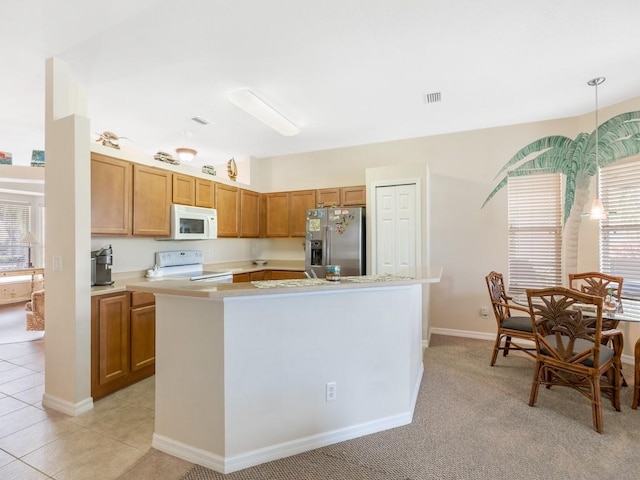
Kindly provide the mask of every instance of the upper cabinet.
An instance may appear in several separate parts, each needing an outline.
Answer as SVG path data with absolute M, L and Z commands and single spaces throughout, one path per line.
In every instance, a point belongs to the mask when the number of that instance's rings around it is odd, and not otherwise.
M 260 195 L 259 193 L 243 189 L 240 189 L 240 237 L 247 238 L 255 238 L 260 236 Z
M 351 187 L 341 187 L 341 206 L 366 206 L 366 186 L 353 186 Z
M 98 154 L 92 152 L 91 157 L 91 233 L 99 235 L 130 235 L 132 231 L 131 201 L 132 197 L 132 163 Z
M 336 206 L 366 206 L 366 188 L 363 184 L 362 186 L 354 186 L 346 187 L 321 189 L 317 190 L 317 203 L 325 207 Z
M 176 204 L 188 205 L 193 206 L 195 203 L 195 177 L 174 173 L 172 175 L 173 182 L 172 195 L 172 202 Z
M 199 178 L 195 178 L 195 205 L 199 207 L 210 208 L 214 208 L 214 182 L 206 179 Z
M 265 233 L 267 237 L 289 237 L 289 193 L 285 192 L 269 193 L 264 196 L 265 200 Z
M 133 234 L 137 235 L 162 237 L 170 235 L 170 207 L 172 199 L 172 172 L 139 164 L 133 164 Z
M 265 232 L 267 237 L 302 237 L 306 236 L 306 210 L 312 208 L 316 207 L 316 190 L 269 193 L 265 195 L 265 211 L 266 219 Z
M 309 209 L 316 208 L 316 190 L 306 190 L 304 191 L 296 191 L 290 192 L 289 232 L 291 237 L 306 237 L 306 211 Z
M 217 183 L 215 187 L 215 202 L 218 220 L 218 237 L 239 237 L 239 221 L 240 217 L 239 202 L 240 195 L 238 187 L 231 186 L 221 183 Z

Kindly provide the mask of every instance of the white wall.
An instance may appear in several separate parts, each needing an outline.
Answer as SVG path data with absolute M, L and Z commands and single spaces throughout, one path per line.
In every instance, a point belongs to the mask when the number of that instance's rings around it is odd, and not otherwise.
M 531 142 L 548 135 L 565 135 L 574 139 L 580 131 L 591 133 L 594 126 L 593 112 L 579 117 L 517 125 L 324 151 L 260 159 L 260 166 L 266 190 L 317 188 L 333 185 L 364 184 L 363 176 L 368 169 L 390 166 L 401 171 L 409 165 L 422 162 L 431 173 L 428 211 L 429 215 L 428 230 L 423 232 L 423 241 L 430 241 L 431 264 L 444 267 L 442 282 L 432 286 L 429 319 L 431 327 L 491 334 L 495 333 L 495 319 L 481 318 L 479 312 L 480 306 L 488 306 L 488 295 L 484 278 L 491 269 L 507 273 L 507 216 L 506 187 L 481 210 L 481 205 L 496 183 L 495 176 L 502 166 L 520 149 Z M 580 269 L 597 269 L 597 227 L 585 221 L 581 229 L 578 263 Z M 619 113 L 640 109 L 640 97 L 598 112 L 600 123 Z M 627 331 L 625 354 L 629 354 L 629 348 L 640 334 L 640 326 L 638 331 Z

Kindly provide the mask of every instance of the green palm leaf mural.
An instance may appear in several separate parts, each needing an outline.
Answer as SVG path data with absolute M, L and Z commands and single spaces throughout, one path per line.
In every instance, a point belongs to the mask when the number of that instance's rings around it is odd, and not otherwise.
M 568 137 L 556 135 L 545 137 L 532 142 L 521 149 L 501 168 L 495 178 L 501 177 L 498 183 L 483 203 L 482 208 L 508 183 L 508 178 L 512 176 L 522 176 L 546 173 L 561 173 L 565 175 L 564 224 L 566 225 L 572 210 L 577 188 L 588 188 L 588 178 L 594 176 L 598 168 L 640 153 L 640 110 L 618 115 L 598 126 L 598 161 L 595 150 L 596 134 L 595 129 L 591 134 L 581 133 L 574 139 Z

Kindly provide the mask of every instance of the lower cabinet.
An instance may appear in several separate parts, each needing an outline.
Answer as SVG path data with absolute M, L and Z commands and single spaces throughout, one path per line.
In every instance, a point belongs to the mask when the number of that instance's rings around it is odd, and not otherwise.
M 263 270 L 251 272 L 236 274 L 233 275 L 233 283 L 246 282 L 260 280 L 271 280 L 294 279 L 298 279 L 305 278 L 304 272 L 299 271 L 279 270 Z
M 91 320 L 91 392 L 93 399 L 98 399 L 155 374 L 155 300 L 152 294 L 133 292 L 121 292 L 92 297 Z

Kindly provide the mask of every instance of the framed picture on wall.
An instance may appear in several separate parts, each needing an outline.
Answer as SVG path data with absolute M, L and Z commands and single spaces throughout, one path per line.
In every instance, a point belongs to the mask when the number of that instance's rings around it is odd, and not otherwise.
M 4 152 L 0 151 L 0 165 L 12 165 L 12 154 L 9 152 Z
M 45 160 L 45 151 L 41 150 L 32 150 L 31 166 L 41 167 L 39 166 L 44 166 Z

